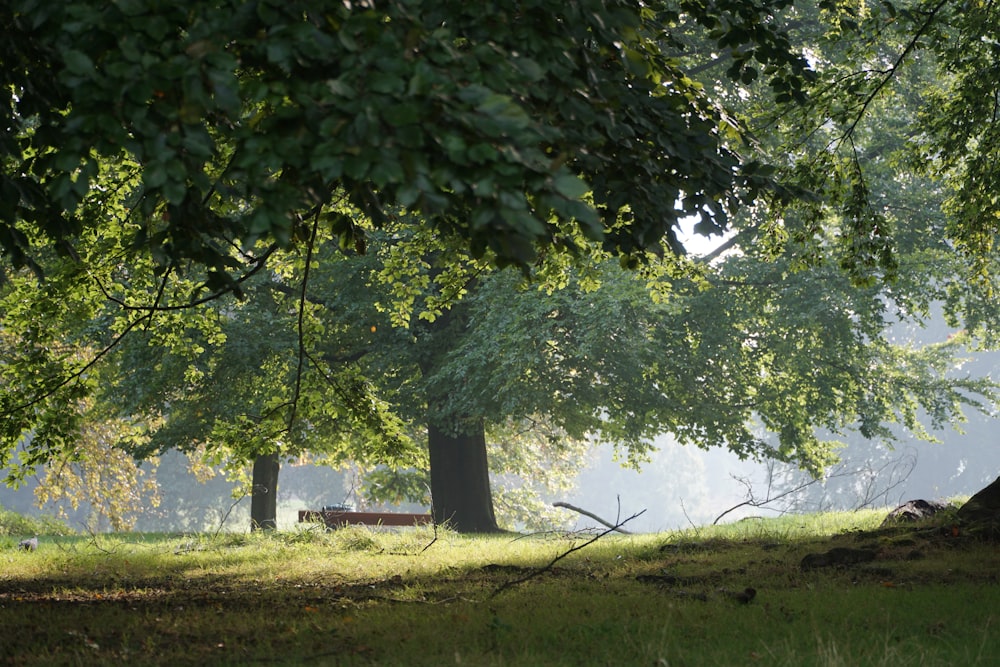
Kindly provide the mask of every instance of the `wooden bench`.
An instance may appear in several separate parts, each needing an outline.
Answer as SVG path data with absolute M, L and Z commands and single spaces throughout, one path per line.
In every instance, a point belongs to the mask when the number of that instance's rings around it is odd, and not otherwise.
M 387 526 L 399 526 L 410 527 L 418 525 L 432 524 L 432 516 L 428 514 L 385 512 L 366 512 L 331 510 L 318 511 L 314 510 L 300 510 L 298 514 L 299 522 L 323 522 L 329 529 L 334 529 L 348 525 Z

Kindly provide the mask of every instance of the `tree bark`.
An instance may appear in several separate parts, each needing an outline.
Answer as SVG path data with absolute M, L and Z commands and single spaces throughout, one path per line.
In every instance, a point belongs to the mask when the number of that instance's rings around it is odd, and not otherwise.
M 280 465 L 278 455 L 274 453 L 256 457 L 254 463 L 252 477 L 251 506 L 251 530 L 274 530 L 276 526 L 276 510 L 277 488 Z
M 454 395 L 463 389 L 449 382 L 443 386 L 431 381 L 426 391 L 428 440 L 433 518 L 435 522 L 464 533 L 500 532 L 495 518 L 490 483 L 484 424 L 481 419 L 465 418 L 446 409 Z M 415 329 L 418 343 L 416 358 L 424 379 L 432 380 L 460 339 L 467 327 L 467 309 L 461 301 L 448 309 L 432 322 L 420 322 Z
M 452 434 L 434 425 L 428 424 L 428 437 L 433 514 L 435 523 L 444 524 L 459 532 L 466 533 L 500 532 L 495 518 L 489 476 L 484 424 L 480 421 L 471 432 Z

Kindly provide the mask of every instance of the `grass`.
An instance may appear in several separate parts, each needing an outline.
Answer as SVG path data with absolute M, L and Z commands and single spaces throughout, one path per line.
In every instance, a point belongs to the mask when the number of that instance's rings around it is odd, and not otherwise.
M 1 665 L 137 664 L 422 665 L 651 665 L 990 665 L 1000 653 L 1000 595 L 997 547 L 932 526 L 879 529 L 880 512 L 783 517 L 658 535 L 607 535 L 588 545 L 586 535 L 465 536 L 423 528 L 394 533 L 351 528 L 329 533 L 307 529 L 266 535 L 173 536 L 169 535 L 42 536 L 37 553 L 0 547 Z M 836 547 L 873 549 L 876 560 L 854 565 L 804 570 L 798 566 L 804 555 Z M 746 605 L 730 594 L 754 587 L 757 595 Z

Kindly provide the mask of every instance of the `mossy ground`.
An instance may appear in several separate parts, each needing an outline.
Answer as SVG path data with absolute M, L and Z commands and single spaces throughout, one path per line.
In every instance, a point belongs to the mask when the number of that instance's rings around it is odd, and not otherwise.
M 725 527 L 652 535 L 608 535 L 561 558 L 590 539 L 588 535 L 466 536 L 420 529 L 391 533 L 354 528 L 328 533 L 308 529 L 268 535 L 43 537 L 38 552 L 0 551 L 0 618 L 5 636 L 0 645 L 0 664 L 23 665 L 97 664 L 534 665 L 989 665 L 1000 655 L 1000 553 L 996 545 L 955 534 L 940 524 L 879 530 L 877 513 L 852 513 L 745 522 Z M 856 565 L 802 570 L 802 556 L 835 546 L 875 550 L 874 561 Z M 735 594 L 750 587 L 757 593 L 747 604 Z

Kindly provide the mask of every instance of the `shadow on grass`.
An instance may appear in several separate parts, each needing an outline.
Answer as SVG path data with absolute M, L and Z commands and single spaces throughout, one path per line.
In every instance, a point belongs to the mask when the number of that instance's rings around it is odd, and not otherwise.
M 552 564 L 554 558 L 590 539 L 581 535 L 531 537 L 436 535 L 424 529 L 390 534 L 365 529 L 208 537 L 162 535 L 43 538 L 38 552 L 1 551 L 5 566 L 0 582 L 0 619 L 7 634 L 0 650 L 0 663 L 22 665 L 95 664 L 380 664 L 391 665 L 790 664 L 985 664 L 1000 652 L 993 609 L 1000 609 L 995 547 L 931 524 L 877 530 L 856 515 L 831 531 L 821 520 L 770 521 L 661 535 L 608 536 Z M 802 567 L 810 554 L 827 554 L 836 549 L 862 551 L 873 557 Z

